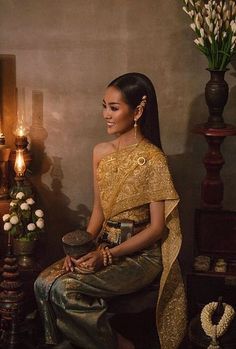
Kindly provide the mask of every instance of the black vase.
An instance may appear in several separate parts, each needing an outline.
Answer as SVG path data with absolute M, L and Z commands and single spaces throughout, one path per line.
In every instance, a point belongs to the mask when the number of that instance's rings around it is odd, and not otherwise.
M 228 99 L 228 89 L 229 91 L 228 85 L 224 78 L 225 72 L 228 70 L 212 70 L 208 69 L 211 75 L 210 79 L 207 83 L 205 89 L 205 96 L 206 102 L 208 106 L 209 112 L 209 116 L 207 124 L 206 122 L 206 127 L 211 128 L 221 129 L 226 127 L 222 114 Z

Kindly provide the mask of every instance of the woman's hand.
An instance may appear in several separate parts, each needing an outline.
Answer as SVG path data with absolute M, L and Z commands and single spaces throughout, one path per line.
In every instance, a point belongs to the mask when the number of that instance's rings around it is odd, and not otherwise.
M 74 267 L 71 257 L 67 255 L 65 258 L 63 266 L 63 270 L 64 269 L 67 271 L 74 271 Z
M 96 271 L 102 267 L 103 265 L 103 256 L 102 251 L 96 250 L 97 251 L 92 251 L 78 259 L 71 258 L 71 260 L 75 266 L 80 267 L 84 268 L 82 269 L 87 269 L 92 271 Z

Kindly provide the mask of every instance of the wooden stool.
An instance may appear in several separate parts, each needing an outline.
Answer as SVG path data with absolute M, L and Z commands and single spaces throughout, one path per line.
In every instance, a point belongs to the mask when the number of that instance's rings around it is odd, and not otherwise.
M 136 292 L 130 294 L 113 297 L 107 300 L 108 306 L 108 313 L 111 317 L 111 324 L 117 331 L 127 338 L 128 338 L 135 344 L 136 348 L 145 349 L 159 349 L 159 342 L 156 327 L 156 308 L 159 286 L 159 278 L 154 280 L 151 284 Z

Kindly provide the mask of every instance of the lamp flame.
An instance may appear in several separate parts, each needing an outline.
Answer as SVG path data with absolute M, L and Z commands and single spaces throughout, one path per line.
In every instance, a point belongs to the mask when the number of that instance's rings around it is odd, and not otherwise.
M 16 152 L 16 156 L 14 168 L 15 171 L 17 176 L 21 177 L 25 175 L 24 174 L 26 169 L 26 167 L 23 154 L 24 149 L 17 149 Z

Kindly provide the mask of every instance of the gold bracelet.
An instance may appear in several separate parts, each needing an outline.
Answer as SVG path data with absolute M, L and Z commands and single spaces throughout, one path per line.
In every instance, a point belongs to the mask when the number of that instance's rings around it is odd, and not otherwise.
M 107 254 L 108 260 L 108 265 L 111 265 L 113 261 L 112 256 L 112 255 L 108 246 L 107 247 L 106 245 L 105 250 Z
M 104 248 L 102 248 L 103 260 L 103 265 L 106 266 L 108 265 L 108 257 L 106 252 Z

